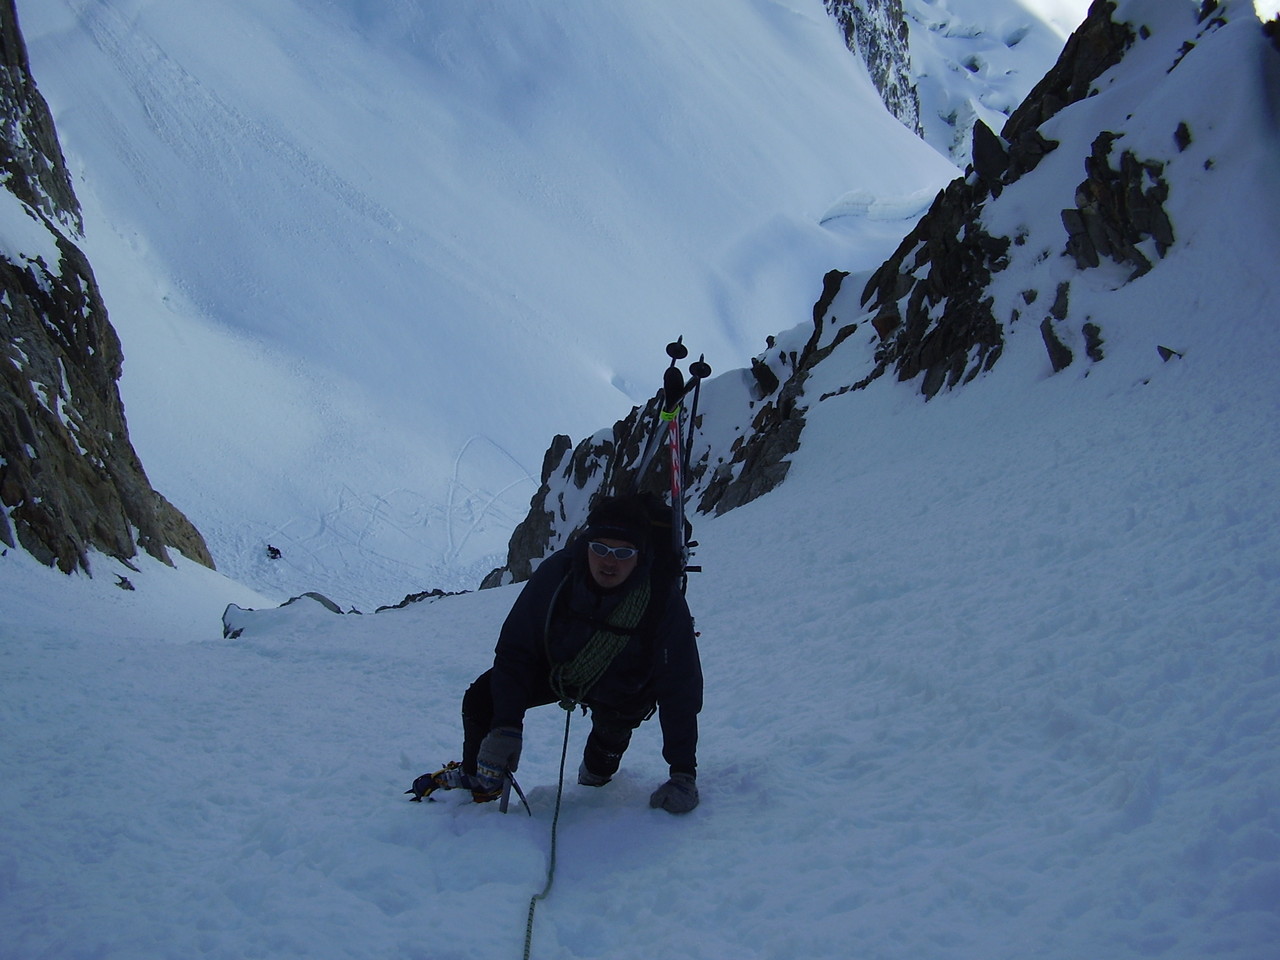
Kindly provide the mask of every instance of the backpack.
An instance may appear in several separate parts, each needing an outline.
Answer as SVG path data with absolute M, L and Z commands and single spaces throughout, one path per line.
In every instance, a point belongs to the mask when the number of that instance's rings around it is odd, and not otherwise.
M 649 492 L 634 495 L 649 518 L 650 533 L 649 541 L 653 556 L 652 567 L 652 578 L 655 586 L 673 583 L 678 580 L 683 591 L 685 576 L 685 565 L 682 547 L 688 543 L 692 529 L 686 518 L 678 546 L 674 532 L 676 511 L 659 496 Z

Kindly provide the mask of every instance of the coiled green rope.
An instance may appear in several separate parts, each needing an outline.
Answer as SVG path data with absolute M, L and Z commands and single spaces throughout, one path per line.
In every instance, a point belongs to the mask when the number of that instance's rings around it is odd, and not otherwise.
M 619 603 L 612 612 L 605 626 L 598 629 L 571 661 L 551 667 L 550 684 L 562 707 L 569 710 L 582 701 L 619 652 L 624 648 L 630 638 L 630 634 L 640 622 L 649 604 L 651 589 L 648 577 L 640 577 L 638 582 Z

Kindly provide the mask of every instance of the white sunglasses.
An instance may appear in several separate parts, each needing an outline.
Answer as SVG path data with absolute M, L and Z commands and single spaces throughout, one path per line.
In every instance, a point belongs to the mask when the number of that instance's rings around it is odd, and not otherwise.
M 611 556 L 618 560 L 627 560 L 635 556 L 639 552 L 636 548 L 621 546 L 623 547 L 611 547 L 596 541 L 590 541 L 589 546 L 590 550 L 596 555 L 602 558 Z

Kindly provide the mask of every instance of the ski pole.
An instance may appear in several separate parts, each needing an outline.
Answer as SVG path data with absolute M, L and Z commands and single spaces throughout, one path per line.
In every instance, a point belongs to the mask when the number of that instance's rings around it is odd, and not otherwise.
M 711 366 L 705 362 L 705 355 L 700 355 L 699 360 L 689 366 L 689 371 L 693 384 L 693 396 L 690 408 L 683 465 L 686 472 L 690 469 L 691 459 L 701 382 L 711 376 Z
M 676 366 L 677 361 L 688 355 L 687 348 L 682 344 L 682 337 L 666 346 L 671 362 L 664 372 L 662 392 L 653 429 L 644 453 L 639 463 L 633 484 L 634 490 L 639 490 L 646 472 L 662 443 L 664 431 L 663 427 L 672 415 L 678 415 L 681 400 L 687 389 L 683 375 Z

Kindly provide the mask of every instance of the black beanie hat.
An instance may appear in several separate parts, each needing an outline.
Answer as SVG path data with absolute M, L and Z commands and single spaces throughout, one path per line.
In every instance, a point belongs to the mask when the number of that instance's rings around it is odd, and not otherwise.
M 643 550 L 648 544 L 651 521 L 643 503 L 638 496 L 610 497 L 601 500 L 591 509 L 583 535 L 585 539 L 611 539 L 625 541 Z

